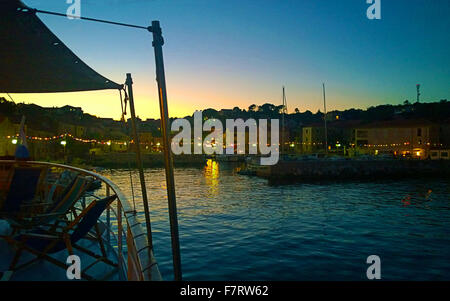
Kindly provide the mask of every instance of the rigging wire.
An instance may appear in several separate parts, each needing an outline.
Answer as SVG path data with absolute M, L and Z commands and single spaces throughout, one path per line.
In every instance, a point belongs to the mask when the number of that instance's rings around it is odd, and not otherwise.
M 13 99 L 9 93 L 6 93 L 13 103 L 15 103 L 14 99 Z

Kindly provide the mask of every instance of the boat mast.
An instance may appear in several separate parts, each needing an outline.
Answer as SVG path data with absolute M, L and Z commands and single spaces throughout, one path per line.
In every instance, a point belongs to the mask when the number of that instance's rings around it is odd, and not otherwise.
M 325 84 L 324 82 L 323 85 L 323 91 L 324 109 L 324 123 L 325 141 L 325 153 L 328 154 L 328 144 L 327 129 L 327 125 L 326 114 L 327 116 L 326 101 Z
M 282 89 L 283 91 L 283 95 L 282 106 L 283 104 L 282 111 L 282 128 L 281 147 L 281 152 L 282 154 L 285 153 L 285 131 L 285 115 L 287 112 L 287 103 L 285 93 L 285 88 L 283 85 Z
M 175 280 L 182 281 L 181 262 L 178 227 L 177 211 L 173 163 L 170 139 L 169 119 L 168 110 L 166 85 L 162 47 L 164 42 L 159 21 L 152 21 L 152 25 L 149 29 L 153 34 L 153 44 L 155 56 L 156 68 L 156 77 L 158 88 L 160 106 L 161 124 L 161 128 L 163 139 L 164 156 L 166 176 L 166 182 L 168 197 L 168 204 L 171 234 L 174 275 Z
M 127 73 L 126 83 L 128 90 L 129 105 L 130 105 L 131 120 L 134 138 L 134 143 L 136 150 L 136 154 L 137 164 L 140 180 L 144 210 L 145 217 L 147 230 L 147 237 L 149 245 L 149 250 L 150 252 L 153 248 L 151 225 L 149 209 L 145 179 L 143 168 L 143 164 L 142 159 L 140 148 L 140 139 L 137 130 L 135 109 L 134 102 L 133 89 L 132 87 L 133 83 L 132 78 L 130 73 Z

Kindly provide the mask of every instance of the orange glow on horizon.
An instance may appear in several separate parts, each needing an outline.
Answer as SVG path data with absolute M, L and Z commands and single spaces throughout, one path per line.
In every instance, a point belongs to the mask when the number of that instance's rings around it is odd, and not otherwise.
M 177 83 L 176 88 L 169 86 L 168 93 L 169 117 L 180 118 L 191 115 L 197 110 L 204 110 L 210 108 L 218 110 L 239 107 L 246 110 L 251 104 L 261 105 L 265 103 L 281 104 L 281 88 L 274 87 L 253 93 L 251 89 L 241 90 L 227 90 L 223 93 L 219 88 L 206 83 L 201 87 Z M 98 117 L 109 118 L 120 120 L 121 110 L 118 90 L 105 90 L 103 91 L 73 92 L 69 93 L 23 94 L 10 94 L 16 103 L 35 104 L 44 107 L 62 107 L 66 105 L 82 108 L 84 112 Z M 148 118 L 160 119 L 160 112 L 156 82 L 154 88 L 147 85 L 135 85 L 135 103 L 137 116 L 144 120 Z M 301 91 L 292 87 L 288 96 L 288 112 L 293 113 L 296 107 L 302 112 L 309 110 L 315 114 L 318 110 L 323 111 L 322 96 L 320 91 Z M 357 94 L 353 95 L 339 91 L 342 94 L 330 96 L 327 105 L 328 111 L 355 108 L 360 108 L 364 109 L 370 105 L 378 105 L 373 99 L 365 99 Z M 7 94 L 0 94 L 0 96 L 10 100 Z

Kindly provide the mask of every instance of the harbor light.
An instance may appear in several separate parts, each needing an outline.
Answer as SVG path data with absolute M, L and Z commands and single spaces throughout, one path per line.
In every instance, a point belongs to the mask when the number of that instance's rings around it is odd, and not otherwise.
M 68 141 L 63 140 L 59 143 L 63 146 L 66 146 L 67 142 Z
M 16 139 L 12 139 L 12 144 L 16 145 L 18 142 L 18 140 Z

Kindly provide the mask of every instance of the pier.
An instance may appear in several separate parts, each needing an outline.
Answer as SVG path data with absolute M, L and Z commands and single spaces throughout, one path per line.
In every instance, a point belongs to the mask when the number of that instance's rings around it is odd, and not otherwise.
M 338 181 L 360 180 L 364 181 L 371 180 L 394 179 L 432 177 L 450 177 L 450 161 L 446 160 L 439 161 L 423 160 L 354 160 L 350 159 L 344 160 L 338 160 L 316 159 L 318 160 L 292 161 L 280 161 L 277 165 L 271 166 L 261 166 L 254 169 L 256 176 L 268 179 L 270 184 L 276 185 L 280 184 L 299 183 Z

